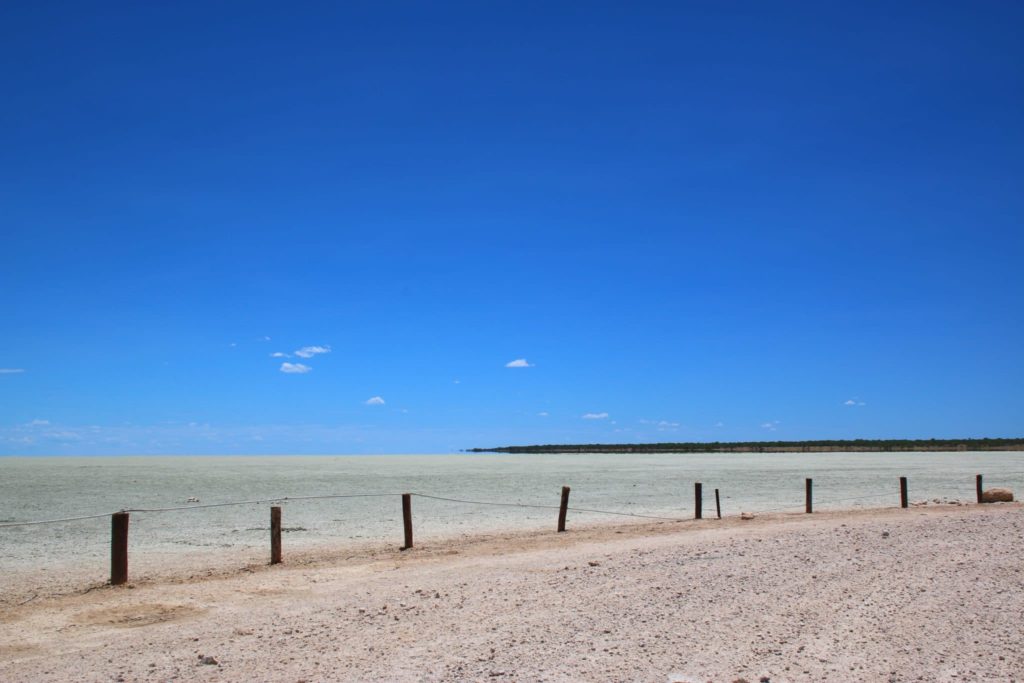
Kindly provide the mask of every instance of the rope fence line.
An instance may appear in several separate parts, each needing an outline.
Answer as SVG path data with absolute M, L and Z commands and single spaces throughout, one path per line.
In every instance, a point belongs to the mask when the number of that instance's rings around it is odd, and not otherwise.
M 402 496 L 400 493 L 372 493 L 368 494 L 334 494 L 307 496 L 289 496 L 241 501 L 232 501 L 220 503 L 202 504 L 155 508 L 122 508 L 116 512 L 123 513 L 155 513 L 175 511 L 205 509 L 248 505 L 324 499 L 334 499 Z M 114 513 L 108 512 L 97 514 L 45 520 L 17 522 L 8 522 L 0 523 L 0 528 L 61 523 L 109 517 Z
M 62 523 L 75 521 L 110 517 L 111 513 L 100 513 L 102 514 L 87 515 L 74 517 L 55 519 L 31 521 L 19 522 L 8 522 L 0 523 L 0 528 L 40 525 Z
M 436 500 L 466 504 L 508 507 L 560 510 L 562 506 L 535 504 L 513 503 L 505 503 L 489 501 L 480 501 L 450 498 L 418 493 L 413 493 L 412 496 Z M 683 518 L 658 516 L 624 512 L 571 507 L 564 508 L 568 511 L 623 516 L 671 521 L 687 521 Z
M 633 517 L 669 521 L 689 521 L 688 519 L 675 517 L 664 517 L 634 513 L 608 511 L 582 508 L 566 507 L 568 511 L 603 514 Z
M 152 508 L 123 508 L 116 512 L 123 513 L 155 513 L 298 501 L 365 498 L 402 497 L 403 493 L 364 493 L 360 494 L 329 494 L 306 496 L 284 496 L 251 500 Z M 535 509 L 560 510 L 562 506 L 554 505 L 482 501 L 454 498 L 421 493 L 410 493 L 411 496 L 434 500 L 464 504 Z M 0 528 L 54 524 L 110 517 L 113 512 L 95 514 L 53 519 L 17 522 L 0 522 Z M 597 514 L 603 514 L 669 521 L 685 521 L 689 518 L 672 517 L 567 506 L 566 510 L 570 511 Z M 890 492 L 821 501 L 827 504 L 882 498 L 894 495 Z M 761 513 L 798 509 L 803 506 L 798 504 L 764 509 L 754 509 L 750 512 Z M 963 482 L 947 483 L 951 486 L 957 486 L 955 492 L 965 496 L 974 492 L 961 488 Z M 702 505 L 702 512 L 714 512 L 716 508 L 709 505 Z M 1024 472 L 1004 473 L 992 476 L 1009 476 L 1020 475 L 1024 476 Z
M 279 497 L 264 499 L 207 504 L 199 504 L 173 507 L 155 508 L 127 508 L 119 511 L 126 512 L 150 513 L 211 508 L 295 501 L 326 499 L 335 499 L 381 497 L 401 496 L 401 493 L 370 493 L 368 494 L 335 494 L 308 496 Z
M 482 505 L 509 507 L 545 509 L 560 509 L 560 506 L 552 505 L 496 502 L 490 501 L 479 501 L 451 498 L 419 493 L 413 493 L 410 495 L 423 498 L 456 503 Z
M 202 504 L 196 498 L 193 504 L 150 508 L 126 508 L 117 512 L 77 516 L 58 519 L 19 522 L 9 521 L 0 523 L 0 528 L 19 527 L 62 523 L 111 517 L 111 562 L 110 585 L 120 585 L 128 582 L 128 534 L 130 513 L 155 513 L 252 505 L 272 504 L 270 515 L 271 565 L 282 562 L 281 533 L 281 503 L 316 500 L 401 497 L 404 544 L 400 550 L 413 549 L 413 530 L 412 497 L 444 502 L 469 505 L 546 510 L 558 510 L 557 532 L 566 531 L 566 517 L 568 512 L 611 515 L 625 517 L 675 522 L 689 521 L 689 518 L 569 506 L 570 487 L 562 486 L 560 505 L 474 500 L 420 493 L 379 493 L 326 494 L 306 496 L 289 496 Z M 705 511 L 709 512 L 713 509 L 719 520 L 723 517 L 720 506 L 720 489 L 714 487 L 715 508 L 704 504 L 702 482 L 694 482 L 694 520 L 702 519 Z M 826 497 L 821 501 L 829 504 L 878 499 L 895 495 L 895 490 L 881 493 L 830 499 Z M 813 513 L 814 494 L 813 479 L 806 477 L 804 511 L 808 514 Z M 909 508 L 908 477 L 899 476 L 899 507 Z M 739 513 L 740 518 L 749 518 L 748 514 L 761 514 L 800 509 L 796 504 Z M 977 503 L 986 502 L 983 487 L 983 475 L 975 474 Z M 1014 473 L 1001 473 L 997 477 L 1010 477 Z M 962 482 L 958 482 L 956 491 L 961 492 Z

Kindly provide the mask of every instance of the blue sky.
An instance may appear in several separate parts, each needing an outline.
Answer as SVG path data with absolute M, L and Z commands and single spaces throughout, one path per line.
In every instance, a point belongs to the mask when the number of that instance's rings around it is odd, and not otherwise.
M 1024 436 L 1024 44 L 1018 39 L 1024 8 L 1020 3 L 311 3 L 288 8 L 276 3 L 7 3 L 0 14 L 0 232 L 0 454 L 444 452 L 477 446 L 563 442 L 1005 436 Z

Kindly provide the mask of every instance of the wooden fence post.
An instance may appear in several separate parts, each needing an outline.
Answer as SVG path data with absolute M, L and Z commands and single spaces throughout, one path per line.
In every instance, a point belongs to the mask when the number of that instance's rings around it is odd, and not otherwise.
M 401 550 L 411 549 L 413 546 L 413 532 L 412 519 L 411 494 L 406 493 L 402 495 L 403 525 L 404 527 L 404 545 Z
M 721 510 L 719 494 L 719 490 L 717 487 L 715 490 L 715 497 L 717 516 L 718 519 L 721 519 Z
M 702 519 L 702 484 L 699 482 L 695 482 L 694 486 L 695 494 L 695 519 Z
M 566 486 L 562 486 L 561 499 L 559 510 L 557 532 L 564 532 L 565 528 L 568 504 L 570 492 L 570 487 Z
M 812 497 L 812 478 L 807 478 L 805 482 L 805 510 L 807 514 L 811 514 L 813 510 Z
M 111 585 L 122 585 L 128 581 L 128 542 L 129 514 L 125 512 L 112 513 L 111 522 L 111 568 L 110 581 Z
M 277 506 L 270 507 L 270 530 L 271 552 L 271 564 L 276 564 L 281 563 L 282 559 L 281 534 L 281 507 Z
M 981 474 L 976 474 L 976 487 L 977 503 L 983 503 L 983 479 Z
M 902 476 L 899 478 L 900 486 L 900 496 L 901 508 L 908 508 L 908 481 L 906 476 Z

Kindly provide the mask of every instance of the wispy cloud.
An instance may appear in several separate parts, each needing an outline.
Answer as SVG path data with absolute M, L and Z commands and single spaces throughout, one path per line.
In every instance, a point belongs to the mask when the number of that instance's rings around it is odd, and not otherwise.
M 771 431 L 776 431 L 777 427 L 781 422 L 777 420 L 769 421 L 761 424 L 760 426 L 764 429 Z
M 0 368 L 0 374 L 17 374 L 25 372 L 24 368 Z
M 844 400 L 843 405 L 848 406 L 865 406 L 866 404 L 865 402 L 855 399 L 849 399 L 845 401 Z
M 586 413 L 582 415 L 582 419 L 591 420 L 601 420 L 609 418 L 609 413 L 605 412 L 601 412 L 599 413 Z
M 717 428 L 720 428 L 725 426 L 724 422 L 720 421 L 717 421 L 714 426 Z
M 546 411 L 542 411 L 537 413 L 537 416 L 544 417 L 548 417 L 549 415 L 550 414 Z
M 284 352 L 274 352 L 269 355 L 273 358 L 290 358 L 291 356 L 292 355 Z
M 374 396 L 365 401 L 365 405 L 376 406 L 385 405 L 385 401 L 382 397 L 378 396 Z
M 27 422 L 27 426 L 32 427 L 47 426 L 51 424 L 49 420 L 39 419 L 34 419 L 28 423 Z
M 519 358 L 511 361 L 505 364 L 505 368 L 524 368 L 533 367 L 533 364 L 529 363 L 525 358 Z
M 305 346 L 295 351 L 293 355 L 306 359 L 311 358 L 316 355 L 330 353 L 332 347 L 328 346 Z
M 301 363 L 297 363 L 283 362 L 280 367 L 281 372 L 289 374 L 304 374 L 310 372 L 312 368 Z
M 681 425 L 679 422 L 664 420 L 657 420 L 640 418 L 638 422 L 645 425 L 652 425 L 657 427 L 659 431 L 670 431 L 678 429 Z

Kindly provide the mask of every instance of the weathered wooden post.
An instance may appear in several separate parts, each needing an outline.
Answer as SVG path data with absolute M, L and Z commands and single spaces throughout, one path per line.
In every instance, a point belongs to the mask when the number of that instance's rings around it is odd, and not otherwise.
M 702 483 L 696 481 L 694 485 L 695 495 L 695 519 L 702 519 Z
M 276 564 L 281 563 L 282 559 L 281 534 L 281 507 L 277 506 L 270 507 L 270 530 L 271 552 L 271 564 Z
M 566 486 L 562 486 L 561 499 L 559 510 L 557 532 L 564 532 L 565 528 L 568 504 L 570 492 L 570 487 Z
M 813 510 L 812 495 L 812 478 L 807 478 L 805 482 L 805 511 L 807 514 L 811 514 Z
M 404 533 L 404 545 L 401 550 L 411 549 L 413 545 L 412 508 L 411 507 L 411 494 L 407 493 L 402 494 L 402 502 Z
M 908 481 L 906 476 L 902 476 L 899 478 L 900 486 L 900 496 L 901 508 L 908 508 Z
M 717 517 L 719 519 L 721 519 L 721 510 L 719 494 L 719 489 L 715 488 L 715 497 Z
M 976 474 L 976 487 L 977 503 L 983 503 L 983 479 L 981 474 Z
M 111 585 L 122 585 L 128 581 L 128 542 L 129 514 L 125 512 L 112 513 L 111 522 L 111 570 L 110 581 Z

